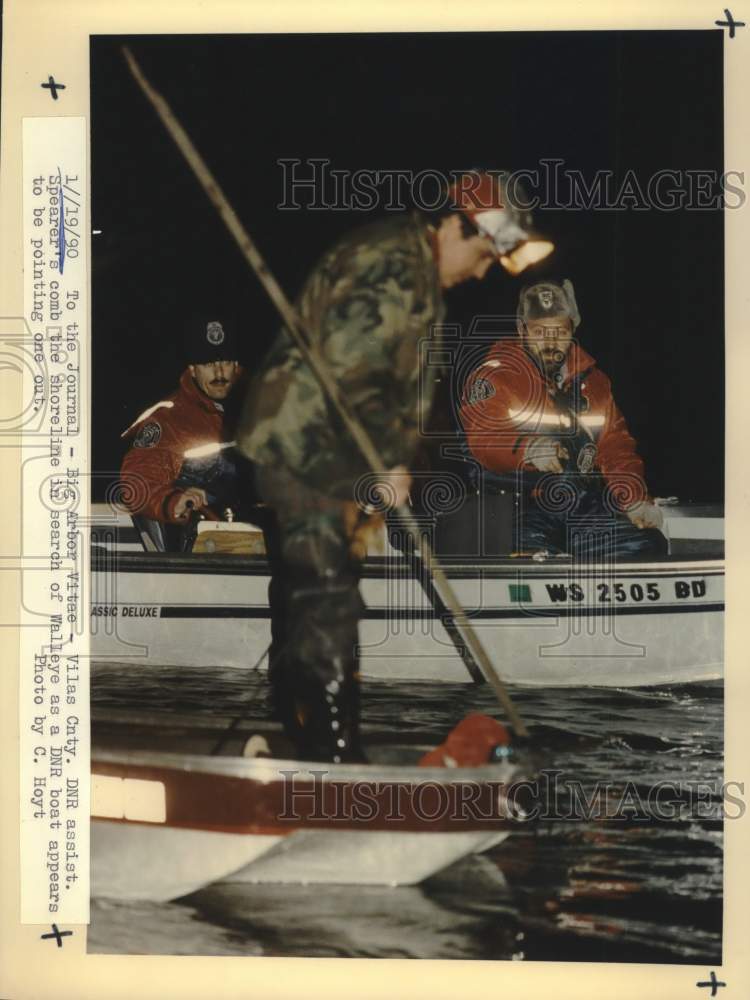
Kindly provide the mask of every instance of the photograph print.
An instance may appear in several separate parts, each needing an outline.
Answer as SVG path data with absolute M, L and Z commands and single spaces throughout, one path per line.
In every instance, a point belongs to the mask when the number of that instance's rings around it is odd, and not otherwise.
M 92 820 L 90 953 L 722 964 L 723 823 L 745 809 L 723 786 L 724 477 L 724 217 L 745 202 L 742 178 L 724 158 L 723 30 L 91 36 L 92 342 Z

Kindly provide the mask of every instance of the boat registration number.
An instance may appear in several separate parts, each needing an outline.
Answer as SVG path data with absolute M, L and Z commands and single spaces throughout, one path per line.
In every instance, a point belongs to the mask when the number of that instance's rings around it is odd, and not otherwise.
M 688 600 L 704 597 L 706 593 L 706 583 L 704 579 L 699 579 L 663 581 L 633 582 L 627 581 L 595 582 L 595 593 L 587 595 L 586 591 L 582 585 L 577 583 L 546 583 L 547 594 L 553 603 L 571 601 L 578 602 L 594 599 L 597 603 L 656 602 L 666 598 L 673 600 Z

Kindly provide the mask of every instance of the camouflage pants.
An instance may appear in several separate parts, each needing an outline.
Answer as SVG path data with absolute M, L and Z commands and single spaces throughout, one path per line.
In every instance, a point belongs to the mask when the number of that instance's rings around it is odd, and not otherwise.
M 266 468 L 258 469 L 258 488 L 264 500 L 275 513 L 265 533 L 271 572 L 269 593 L 272 621 L 272 640 L 269 671 L 277 711 L 303 759 L 342 760 L 358 759 L 358 623 L 364 606 L 359 591 L 360 563 L 351 556 L 352 519 L 345 503 L 312 490 L 283 469 Z

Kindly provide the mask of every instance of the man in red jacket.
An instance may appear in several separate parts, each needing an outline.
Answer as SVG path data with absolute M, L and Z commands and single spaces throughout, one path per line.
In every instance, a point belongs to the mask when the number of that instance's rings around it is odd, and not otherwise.
M 187 527 L 191 511 L 199 511 L 209 519 L 217 520 L 228 506 L 235 509 L 239 501 L 236 460 L 227 424 L 227 402 L 241 374 L 234 330 L 225 322 L 212 319 L 198 322 L 189 336 L 186 354 L 191 363 L 182 374 L 177 392 L 150 407 L 135 420 L 121 436 L 131 443 L 122 465 L 121 475 L 128 501 L 128 507 L 143 535 L 144 529 L 157 548 L 178 548 L 177 533 L 166 526 Z
M 546 551 L 551 554 L 570 552 L 574 543 L 571 531 L 583 528 L 614 556 L 665 552 L 667 543 L 659 529 L 663 520 L 645 485 L 643 462 L 612 395 L 610 379 L 596 367 L 595 361 L 573 340 L 580 318 L 572 284 L 568 281 L 542 281 L 522 290 L 517 315 L 517 335 L 494 343 L 483 363 L 467 378 L 460 413 L 470 453 L 491 473 L 510 475 L 509 485 L 519 487 L 525 478 L 532 487 L 520 490 L 524 498 L 516 527 L 516 548 L 526 554 Z

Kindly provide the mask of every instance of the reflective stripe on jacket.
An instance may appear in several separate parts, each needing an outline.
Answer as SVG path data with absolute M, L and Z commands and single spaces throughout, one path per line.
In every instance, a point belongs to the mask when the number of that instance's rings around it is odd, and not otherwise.
M 225 459 L 224 450 L 219 447 L 224 442 L 224 414 L 222 404 L 214 402 L 201 392 L 187 368 L 181 376 L 178 391 L 148 409 L 121 435 L 132 443 L 123 460 L 121 472 L 128 509 L 133 513 L 173 523 L 181 523 L 174 515 L 174 507 L 181 493 L 191 485 L 206 489 L 220 472 L 219 466 Z
M 599 472 L 603 475 L 618 505 L 625 507 L 647 497 L 643 462 L 636 450 L 636 444 L 612 395 L 610 380 L 583 349 L 573 343 L 566 359 L 562 386 L 551 385 L 517 336 L 498 341 L 490 350 L 481 365 L 471 373 L 464 386 L 460 414 L 469 450 L 484 468 L 499 474 L 529 467 L 525 461 L 525 447 L 534 437 L 547 436 L 560 441 L 570 454 L 569 470 L 584 475 Z

